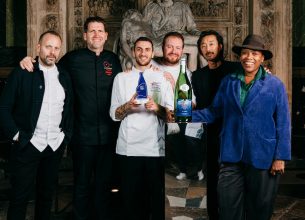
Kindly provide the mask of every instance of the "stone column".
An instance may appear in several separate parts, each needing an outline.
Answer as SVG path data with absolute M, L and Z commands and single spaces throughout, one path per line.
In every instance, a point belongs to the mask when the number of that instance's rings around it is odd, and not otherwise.
M 36 46 L 39 37 L 42 32 L 49 30 L 53 30 L 58 32 L 62 37 L 63 41 L 61 54 L 65 54 L 67 50 L 67 43 L 66 45 L 67 37 L 67 33 L 66 28 L 67 24 L 66 13 L 66 1 L 52 0 L 27 0 L 27 54 L 32 56 L 36 56 Z
M 292 91 L 292 23 L 291 25 L 292 15 L 291 11 L 292 9 L 292 0 L 255 0 L 251 1 L 253 12 L 249 19 L 253 21 L 252 31 L 250 28 L 250 33 L 259 34 L 263 36 L 269 49 L 273 52 L 274 56 L 271 61 L 267 63 L 272 72 L 278 77 L 282 80 L 286 87 L 289 97 L 289 101 L 291 105 Z

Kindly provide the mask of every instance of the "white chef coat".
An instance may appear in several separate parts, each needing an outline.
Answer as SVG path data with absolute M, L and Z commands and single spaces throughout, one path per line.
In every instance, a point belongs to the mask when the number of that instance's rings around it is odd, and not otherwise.
M 128 114 L 121 122 L 116 148 L 116 153 L 121 155 L 132 156 L 147 156 L 154 157 L 165 156 L 165 123 L 153 112 L 145 109 L 144 104 L 141 104 L 140 106 Z M 111 102 L 110 115 L 112 119 L 118 121 L 115 117 L 115 112 L 117 108 L 129 101 L 136 92 L 136 88 L 138 84 L 140 71 L 134 67 L 129 73 L 124 72 L 120 73 L 115 77 L 113 86 Z M 164 77 L 163 72 L 154 70 L 151 68 L 144 71 L 143 75 L 147 85 L 148 95 L 152 97 L 156 103 L 173 110 L 173 92 L 170 84 Z

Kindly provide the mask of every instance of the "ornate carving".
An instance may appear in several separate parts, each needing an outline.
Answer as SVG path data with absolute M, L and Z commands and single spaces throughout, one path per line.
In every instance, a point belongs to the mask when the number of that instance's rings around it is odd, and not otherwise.
M 73 48 L 76 49 L 83 48 L 84 46 L 83 39 L 81 38 L 75 37 L 77 38 L 74 38 L 73 44 Z
M 242 42 L 245 36 L 244 35 L 246 34 L 245 25 L 245 19 L 246 15 L 244 15 L 245 8 L 244 1 L 239 0 L 235 0 L 234 7 L 234 22 L 233 29 L 232 44 L 234 45 L 238 45 L 242 44 Z M 237 55 L 233 53 L 231 58 L 234 60 L 238 60 L 239 59 Z
M 243 31 L 241 27 L 238 27 L 234 29 L 233 38 L 233 45 L 241 45 L 243 40 Z M 239 60 L 239 56 L 234 53 L 232 53 L 233 57 L 233 60 Z
M 89 15 L 91 16 L 102 15 L 102 17 L 117 16 L 121 16 L 130 8 L 134 8 L 135 6 L 135 1 L 129 0 L 123 0 L 125 1 L 119 0 L 88 0 L 87 2 L 89 9 Z
M 58 10 L 58 0 L 46 0 L 47 11 L 54 11 Z
M 274 24 L 274 11 L 262 11 L 261 20 L 262 25 L 266 26 L 268 28 L 272 28 Z
M 200 2 L 194 2 L 190 3 L 190 8 L 194 16 L 201 17 L 205 16 L 206 14 L 206 12 L 204 4 Z
M 269 6 L 273 4 L 273 0 L 264 0 L 262 1 L 265 6 Z
M 82 7 L 82 0 L 74 0 L 74 7 Z
M 78 38 L 83 38 L 83 28 L 81 27 L 75 27 L 75 37 Z
M 52 6 L 54 6 L 57 2 L 57 0 L 47 0 L 47 5 Z
M 58 17 L 55 15 L 50 14 L 46 16 L 46 23 L 45 25 L 47 30 L 51 30 L 58 31 Z
M 103 17 L 108 17 L 110 14 L 110 7 L 112 6 L 113 2 L 114 1 L 97 0 L 88 0 L 89 11 L 89 15 L 92 16 L 103 15 Z
M 83 17 L 82 4 L 82 0 L 74 0 L 74 31 L 72 47 L 74 49 L 76 49 L 84 47 L 83 34 Z
M 266 47 L 272 50 L 273 44 L 275 24 L 274 21 L 274 8 L 272 7 L 273 1 L 274 0 L 261 0 L 260 4 L 261 14 L 261 28 L 260 26 L 261 34 L 265 41 Z M 268 60 L 266 63 L 269 69 L 272 69 L 273 65 L 272 60 Z
M 236 45 L 241 45 L 242 43 L 242 39 L 243 41 L 242 36 L 242 28 L 240 27 L 236 27 L 238 28 L 235 28 L 233 40 L 233 44 Z
M 76 8 L 74 12 L 75 18 L 75 25 L 78 26 L 82 26 L 82 11 L 81 10 Z
M 74 30 L 75 36 L 74 34 L 73 47 L 74 49 L 83 48 L 84 46 L 83 36 L 82 35 L 83 31 L 82 27 L 75 27 Z
M 242 16 L 243 8 L 239 6 L 235 7 L 234 8 L 234 20 L 236 25 L 241 25 L 243 20 L 242 19 L 243 17 Z
M 197 2 L 197 1 L 190 3 L 190 7 L 192 12 L 194 16 L 198 17 L 202 17 L 206 16 L 211 17 L 222 17 L 228 9 L 228 0 L 218 1 L 212 0 L 207 1 L 209 2 Z
M 272 46 L 273 42 L 273 38 L 274 28 L 273 24 L 274 22 L 272 18 L 272 20 L 268 20 L 271 18 L 269 16 L 268 19 L 264 21 L 263 20 L 264 15 L 262 13 L 262 19 L 261 17 L 262 23 L 261 28 L 261 32 L 264 38 L 267 48 L 270 48 Z

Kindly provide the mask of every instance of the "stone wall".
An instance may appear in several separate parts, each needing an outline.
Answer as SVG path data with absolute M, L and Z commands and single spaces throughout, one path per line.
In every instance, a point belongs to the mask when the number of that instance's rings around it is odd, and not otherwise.
M 54 0 L 27 0 L 27 52 L 29 55 L 36 56 L 36 45 L 38 41 L 40 34 L 47 30 L 54 30 L 60 33 L 62 37 L 63 41 L 62 49 L 62 53 L 65 53 L 67 50 L 67 41 L 68 43 L 67 37 L 68 33 L 67 24 L 67 8 L 66 1 Z
M 291 14 L 292 0 L 203 0 L 199 1 L 195 0 L 183 0 L 189 4 L 199 30 L 214 29 L 218 31 L 224 36 L 225 52 L 227 59 L 237 59 L 231 51 L 232 44 L 240 44 L 248 33 L 254 33 L 263 35 L 275 57 L 268 64 L 271 70 L 284 82 L 291 98 L 292 59 L 291 46 Z M 64 38 L 63 53 L 83 46 L 82 35 L 82 28 L 84 20 L 90 15 L 98 15 L 106 19 L 108 26 L 109 38 L 105 47 L 111 50 L 115 47 L 120 29 L 123 13 L 129 9 L 133 8 L 142 10 L 149 0 L 73 0 L 69 1 L 49 0 L 27 0 L 27 42 L 28 54 L 35 55 L 34 49 L 39 37 L 40 33 L 48 29 L 53 29 L 58 31 Z
M 268 48 L 273 52 L 274 56 L 271 60 L 267 63 L 271 71 L 282 80 L 285 85 L 288 92 L 290 104 L 291 103 L 292 91 L 292 23 L 291 25 L 292 17 L 291 12 L 292 0 L 257 0 L 259 1 L 254 1 L 249 5 L 253 10 L 252 22 L 253 26 L 251 29 L 251 32 L 256 33 L 262 35 L 267 43 Z
M 48 0 L 28 0 L 27 10 L 28 14 L 27 29 L 28 27 L 28 53 L 34 55 L 33 47 L 36 43 L 40 33 L 48 29 L 53 29 L 58 31 L 63 35 L 65 43 L 63 49 L 63 53 L 70 50 L 83 46 L 82 33 L 84 20 L 89 16 L 94 15 L 98 15 L 106 19 L 108 25 L 107 29 L 109 33 L 109 37 L 106 48 L 112 50 L 118 36 L 122 19 L 123 13 L 129 9 L 134 8 L 141 11 L 149 0 L 128 1 L 110 0 L 76 0 L 70 1 Z M 211 1 L 205 0 L 201 1 L 189 0 L 185 0 L 190 6 L 193 13 L 199 30 L 214 29 L 220 32 L 224 37 L 225 48 L 228 59 L 234 59 L 231 49 L 233 43 L 241 43 L 243 38 L 248 34 L 248 1 L 234 0 L 217 0 Z

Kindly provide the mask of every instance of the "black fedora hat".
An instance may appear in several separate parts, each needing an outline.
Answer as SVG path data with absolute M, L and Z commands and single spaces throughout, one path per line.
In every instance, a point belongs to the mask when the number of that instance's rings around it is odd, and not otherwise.
M 260 51 L 263 53 L 265 61 L 266 60 L 271 59 L 273 56 L 272 52 L 265 48 L 265 46 L 263 38 L 261 36 L 253 34 L 251 34 L 247 36 L 243 42 L 242 45 L 237 45 L 233 46 L 232 51 L 237 54 L 240 55 L 242 49 L 245 48 Z

